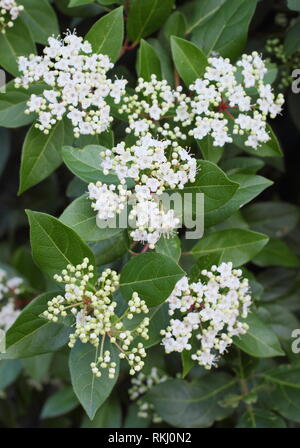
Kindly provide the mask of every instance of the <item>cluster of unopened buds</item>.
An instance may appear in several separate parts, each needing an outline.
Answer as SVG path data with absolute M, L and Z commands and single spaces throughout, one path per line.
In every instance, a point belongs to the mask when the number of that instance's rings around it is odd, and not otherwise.
M 154 386 L 160 383 L 164 382 L 168 379 L 167 375 L 159 371 L 156 367 L 153 367 L 148 375 L 142 372 L 135 377 L 130 380 L 132 385 L 128 392 L 129 396 L 132 401 L 136 401 L 138 408 L 138 417 L 143 418 L 151 418 L 153 423 L 161 423 L 162 421 L 161 417 L 155 412 L 153 404 L 149 402 L 144 398 L 145 394 L 151 390 Z
M 19 17 L 20 13 L 24 10 L 24 6 L 22 5 L 18 5 L 15 0 L 0 0 L 0 30 L 2 34 L 6 34 L 6 28 L 12 28 L 14 24 L 14 21 Z
M 14 323 L 20 312 L 20 310 L 16 309 L 16 300 L 20 294 L 22 294 L 24 287 L 24 280 L 21 278 L 16 276 L 10 277 L 4 269 L 0 269 L 0 329 L 7 331 L 10 326 Z
M 266 43 L 265 49 L 272 61 L 277 63 L 279 71 L 278 80 L 278 89 L 284 89 L 290 86 L 293 80 L 291 75 L 294 69 L 299 68 L 300 64 L 300 50 L 295 51 L 292 55 L 288 56 L 286 55 L 283 41 L 278 38 L 274 38 L 272 39 L 268 39 Z
M 19 70 L 22 74 L 21 78 L 16 78 L 15 83 L 16 87 L 28 88 L 31 84 L 41 81 L 48 85 L 41 95 L 32 94 L 27 104 L 27 113 L 38 113 L 36 127 L 47 134 L 55 124 L 65 116 L 72 122 L 75 137 L 82 135 L 94 135 L 102 133 L 108 129 L 113 119 L 110 114 L 110 107 L 107 101 L 108 97 L 118 104 L 125 90 L 126 80 L 118 79 L 112 81 L 107 77 L 107 73 L 113 66 L 108 56 L 92 53 L 91 44 L 75 34 L 67 34 L 62 40 L 52 37 L 48 39 L 49 46 L 45 48 L 42 56 L 32 55 L 28 57 L 20 57 L 18 61 L 19 65 Z
M 170 320 L 170 325 L 165 329 L 161 331 L 162 340 L 166 353 L 189 351 L 192 359 L 207 369 L 216 366 L 219 356 L 224 354 L 233 341 L 232 337 L 241 335 L 247 332 L 249 326 L 240 320 L 247 317 L 249 308 L 251 304 L 251 297 L 249 293 L 248 279 L 242 277 L 242 270 L 232 268 L 232 263 L 228 262 L 217 266 L 213 265 L 210 271 L 204 270 L 200 273 L 204 280 L 191 283 L 187 277 L 183 277 L 176 285 L 167 301 L 169 305 L 169 315 L 175 317 Z
M 144 301 L 134 292 L 126 310 L 120 317 L 116 313 L 117 303 L 114 299 L 114 294 L 119 286 L 119 275 L 110 269 L 104 270 L 97 280 L 94 270 L 94 266 L 90 264 L 88 258 L 85 258 L 82 263 L 75 266 L 69 264 L 60 275 L 53 276 L 57 282 L 65 284 L 64 294 L 56 296 L 48 302 L 48 309 L 43 313 L 44 317 L 54 322 L 59 322 L 59 317 L 65 318 L 69 315 L 75 316 L 75 331 L 70 336 L 69 347 L 73 348 L 78 338 L 83 343 L 90 343 L 96 348 L 97 352 L 96 360 L 91 365 L 92 372 L 99 378 L 102 374 L 100 369 L 107 369 L 109 378 L 114 378 L 116 369 L 115 350 L 119 350 L 119 359 L 127 359 L 130 369 L 130 374 L 133 375 L 143 369 L 146 353 L 142 342 L 134 343 L 135 338 L 149 339 L 148 328 L 150 321 L 148 317 L 144 317 L 140 315 L 147 315 L 149 311 Z M 139 316 L 139 322 L 130 330 L 130 322 L 135 316 Z M 109 342 L 111 349 L 105 349 Z

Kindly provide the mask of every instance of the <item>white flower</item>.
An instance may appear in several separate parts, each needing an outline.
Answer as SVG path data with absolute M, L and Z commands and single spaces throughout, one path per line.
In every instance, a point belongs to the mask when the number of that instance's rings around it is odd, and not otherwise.
M 196 282 L 189 284 L 188 277 L 183 277 L 176 285 L 167 301 L 169 305 L 169 315 L 177 315 L 176 319 L 171 319 L 170 324 L 166 329 L 161 331 L 163 345 L 166 353 L 179 352 L 186 350 L 192 351 L 191 337 L 196 336 L 200 348 L 193 348 L 191 359 L 208 369 L 217 364 L 218 356 L 225 353 L 227 349 L 232 343 L 232 336 L 244 334 L 249 327 L 238 319 L 247 317 L 252 298 L 248 293 L 248 280 L 241 278 L 242 272 L 232 268 L 232 263 L 228 262 L 217 266 L 212 266 L 210 271 L 202 270 L 201 275 L 207 278 L 206 282 Z
M 23 5 L 18 5 L 15 0 L 0 0 L 0 30 L 2 34 L 6 34 L 6 28 L 12 28 L 14 24 L 13 23 L 19 16 L 21 12 L 21 11 L 25 10 Z
M 20 313 L 20 311 L 15 309 L 15 307 L 14 303 L 11 299 L 9 302 L 0 309 L 0 328 L 6 331 L 10 328 L 12 324 L 13 324 Z
M 125 92 L 126 80 L 120 79 L 113 81 L 107 78 L 107 73 L 113 66 L 107 55 L 91 54 L 91 45 L 75 34 L 67 34 L 62 41 L 51 36 L 48 40 L 48 46 L 44 50 L 43 56 L 32 55 L 28 58 L 19 57 L 19 70 L 23 75 L 15 80 L 16 87 L 22 86 L 26 88 L 35 82 L 42 81 L 52 88 L 45 90 L 40 96 L 32 95 L 28 102 L 28 113 L 35 112 L 39 115 L 36 127 L 48 134 L 52 126 L 66 114 L 73 124 L 75 138 L 81 135 L 93 135 L 102 133 L 108 129 L 113 119 L 110 114 L 110 107 L 106 100 L 109 96 L 118 104 Z

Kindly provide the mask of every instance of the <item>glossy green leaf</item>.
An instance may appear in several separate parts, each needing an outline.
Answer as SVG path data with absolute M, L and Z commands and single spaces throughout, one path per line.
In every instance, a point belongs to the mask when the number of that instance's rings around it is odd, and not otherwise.
M 186 40 L 173 36 L 171 39 L 171 48 L 175 66 L 180 76 L 183 80 L 187 87 L 194 82 L 197 78 L 201 78 L 204 74 L 207 63 L 207 59 L 203 52 L 194 44 Z
M 21 372 L 22 368 L 22 364 L 21 364 L 20 360 L 0 360 L 0 391 L 2 391 L 7 387 L 11 385 L 17 378 Z
M 212 373 L 190 383 L 183 380 L 175 379 L 168 380 L 152 388 L 149 394 L 149 398 L 154 405 L 157 413 L 168 423 L 175 427 L 183 427 L 187 428 L 211 426 L 216 419 L 220 419 L 234 411 L 231 409 L 221 408 L 219 403 L 224 396 L 234 389 L 234 380 L 231 376 L 224 373 Z
M 137 70 L 138 76 L 143 78 L 144 80 L 149 81 L 151 80 L 151 74 L 155 74 L 159 80 L 162 78 L 161 68 L 161 64 L 158 56 L 157 55 L 155 50 L 149 43 L 142 39 L 140 45 L 138 53 L 137 66 Z
M 99 355 L 98 350 L 89 343 L 85 344 L 77 342 L 70 352 L 69 365 L 72 383 L 74 391 L 78 399 L 85 410 L 90 420 L 93 420 L 98 409 L 103 404 L 110 394 L 117 380 L 119 372 L 119 359 L 116 351 L 108 342 L 105 347 L 105 350 L 110 350 L 112 359 L 117 365 L 114 379 L 109 379 L 107 369 L 102 369 L 102 376 L 99 378 L 94 375 L 91 370 L 90 364 L 95 361 Z
M 249 409 L 245 414 L 244 413 L 238 423 L 237 428 L 286 428 L 286 424 L 282 418 L 269 410 L 256 408 Z
M 203 17 L 198 13 L 200 17 L 200 23 L 193 27 L 192 40 L 195 43 L 208 55 L 213 51 L 218 52 L 222 57 L 236 58 L 240 55 L 244 47 L 246 41 L 249 25 L 256 8 L 257 0 L 241 0 L 233 4 L 231 0 L 223 1 L 218 1 L 204 0 L 198 7 L 203 10 Z
M 20 194 L 43 180 L 51 174 L 62 162 L 61 150 L 64 143 L 65 133 L 63 121 L 58 121 L 49 132 L 47 135 L 40 131 L 33 125 L 28 132 L 23 143 L 20 176 L 19 194 Z
M 300 4 L 299 0 L 287 0 L 288 5 L 289 9 L 297 11 L 300 11 Z
M 87 40 L 91 43 L 94 53 L 108 55 L 113 62 L 117 60 L 121 50 L 124 34 L 123 7 L 119 7 L 99 19 L 90 29 L 85 38 Z
M 57 20 L 56 15 L 53 9 L 48 0 L 20 0 L 19 3 L 23 5 L 24 9 L 21 14 L 22 18 L 27 25 L 31 32 L 35 41 L 42 44 L 47 44 L 48 38 L 53 35 L 57 36 L 59 33 L 59 29 Z
M 10 73 L 15 76 L 19 75 L 17 60 L 19 56 L 28 56 L 28 55 L 36 52 L 35 44 L 34 44 L 31 33 L 27 26 L 20 17 L 14 21 L 14 24 L 12 28 L 7 28 L 6 33 L 4 34 L 0 33 L 0 66 L 1 66 Z
M 137 292 L 143 300 L 145 300 L 148 306 L 152 307 L 158 305 L 166 300 L 174 288 L 178 280 L 184 276 L 184 271 L 169 257 L 156 253 L 148 253 L 135 256 L 125 265 L 121 272 L 120 283 L 121 292 L 123 296 L 127 301 L 131 299 L 133 292 Z
M 57 417 L 61 415 L 65 414 L 73 410 L 79 405 L 78 400 L 71 386 L 68 386 L 63 388 L 54 394 L 50 396 L 43 406 L 41 414 L 42 419 Z
M 234 344 L 242 350 L 252 356 L 260 358 L 274 357 L 278 356 L 282 356 L 285 354 L 282 350 L 278 339 L 275 333 L 261 320 L 252 312 L 245 321 L 249 326 L 249 328 L 245 334 L 238 337 L 234 337 Z
M 109 397 L 96 413 L 92 422 L 86 415 L 80 428 L 121 428 L 122 412 L 121 405 L 119 400 L 114 397 Z
M 127 24 L 127 31 L 129 39 L 134 42 L 139 42 L 141 38 L 149 36 L 151 34 L 161 27 L 169 15 L 174 4 L 174 0 L 164 0 L 163 2 L 160 0 L 143 0 L 142 2 L 139 0 L 131 0 L 129 4 L 129 10 Z
M 82 262 L 85 257 L 89 258 L 90 264 L 95 264 L 94 256 L 89 248 L 81 239 L 74 230 L 70 228 L 52 216 L 42 213 L 26 210 L 28 216 L 30 227 L 30 238 L 33 258 L 36 264 L 44 271 L 51 276 L 65 268 L 69 264 L 78 264 Z
M 64 211 L 59 220 L 77 232 L 76 233 L 85 241 L 100 241 L 112 238 L 123 232 L 123 229 L 115 228 L 101 228 L 97 226 L 96 219 L 96 214 L 91 206 L 91 202 L 85 194 L 72 202 Z
M 286 202 L 274 201 L 275 202 L 267 201 L 262 202 L 257 202 L 249 206 L 243 210 L 243 215 L 253 230 L 267 234 L 273 238 L 279 238 L 283 237 L 295 228 L 300 218 L 300 212 L 298 208 L 292 204 Z
M 263 249 L 253 260 L 254 263 L 260 266 L 274 266 L 297 267 L 300 265 L 300 260 L 287 245 L 284 241 L 276 239 L 271 239 Z
M 178 236 L 171 237 L 169 238 L 162 236 L 156 244 L 155 247 L 156 252 L 168 256 L 174 260 L 176 262 L 178 262 L 181 255 L 181 244 L 180 240 Z
M 118 178 L 114 175 L 104 175 L 100 167 L 101 159 L 100 155 L 101 151 L 105 151 L 106 148 L 96 145 L 89 145 L 80 150 L 80 148 L 64 147 L 62 151 L 63 160 L 67 166 L 75 175 L 81 179 L 86 182 L 94 182 L 101 181 L 108 184 L 114 183 L 118 183 Z
M 293 25 L 288 31 L 285 38 L 284 45 L 285 54 L 288 56 L 292 56 L 295 52 L 300 50 L 300 19 L 293 24 Z
M 252 259 L 255 255 L 261 251 L 268 241 L 268 236 L 245 229 L 230 229 L 217 232 L 214 232 L 201 239 L 193 248 L 191 252 L 197 259 L 206 255 L 219 254 L 220 256 L 220 261 L 227 262 L 231 261 L 235 267 L 243 265 Z
M 35 115 L 33 114 L 28 114 L 28 115 L 24 113 L 27 108 L 27 103 L 29 99 L 31 94 L 38 94 L 42 92 L 44 88 L 43 85 L 34 85 L 30 86 L 28 90 L 21 88 L 16 89 L 13 82 L 9 82 L 5 87 L 6 93 L 0 93 L 0 126 L 10 128 L 14 128 L 24 126 L 29 124 L 33 122 Z
M 221 204 L 221 206 L 205 213 L 205 226 L 208 227 L 219 223 L 223 221 L 257 196 L 268 187 L 272 185 L 272 181 L 261 176 L 248 174 L 241 174 L 237 173 L 237 174 L 230 175 L 230 180 L 237 182 L 240 186 L 228 202 Z
M 66 326 L 48 321 L 40 316 L 47 308 L 47 302 L 57 295 L 57 291 L 40 295 L 27 305 L 7 332 L 6 337 L 6 353 L 0 355 L 0 358 L 13 359 L 30 357 L 58 350 L 60 348 L 67 343 L 69 337 L 70 329 Z

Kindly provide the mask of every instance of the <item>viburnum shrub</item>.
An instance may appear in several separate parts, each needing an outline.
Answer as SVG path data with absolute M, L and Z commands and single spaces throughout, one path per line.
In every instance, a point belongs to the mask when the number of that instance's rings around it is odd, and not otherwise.
M 13 425 L 2 416 L 2 402 L 11 392 L 18 404 L 16 383 L 39 401 L 40 414 L 28 407 L 25 426 L 166 427 L 284 427 L 300 425 L 300 368 L 297 345 L 299 304 L 296 295 L 299 278 L 299 208 L 292 203 L 299 199 L 278 187 L 284 171 L 283 152 L 272 125 L 285 146 L 298 125 L 299 99 L 291 86 L 299 56 L 299 7 L 291 0 L 284 8 L 285 19 L 256 0 L 224 1 L 84 0 L 0 1 L 0 64 L 7 73 L 7 83 L 0 94 L 0 121 L 3 149 L 0 169 L 8 192 L 0 228 L 3 252 L 0 259 L 0 427 Z M 259 44 L 251 30 L 262 30 L 258 19 L 262 13 L 269 26 Z M 22 149 L 18 196 L 15 187 L 15 170 L 20 145 Z M 22 426 L 22 416 L 17 408 L 12 413 L 15 426 Z M 16 158 L 8 160 L 8 147 L 16 151 Z M 24 229 L 29 224 L 31 251 Z M 65 413 L 68 417 L 63 424 L 57 423 Z M 288 107 L 294 123 L 288 125 Z

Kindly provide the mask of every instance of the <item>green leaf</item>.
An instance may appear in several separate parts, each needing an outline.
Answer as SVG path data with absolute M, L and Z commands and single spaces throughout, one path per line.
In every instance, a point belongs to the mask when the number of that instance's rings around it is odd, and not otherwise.
M 75 7 L 84 5 L 89 4 L 94 2 L 94 0 L 70 0 L 69 5 L 67 6 L 71 7 Z
M 195 257 L 199 258 L 208 255 L 216 254 L 220 255 L 220 261 L 227 262 L 231 261 L 234 267 L 240 266 L 251 260 L 268 242 L 268 236 L 245 229 L 229 229 L 216 232 L 214 232 L 203 238 L 194 246 L 191 252 Z
M 296 11 L 300 11 L 300 5 L 299 0 L 287 0 L 289 10 L 290 9 Z
M 120 283 L 120 287 L 122 295 L 127 301 L 131 299 L 133 292 L 137 292 L 142 299 L 146 301 L 147 305 L 151 307 L 156 306 L 165 301 L 169 296 L 174 288 L 177 281 L 184 276 L 184 271 L 169 257 L 156 253 L 148 253 L 135 256 L 124 266 L 121 272 Z
M 51 276 L 65 268 L 69 264 L 80 264 L 84 258 L 88 257 L 91 264 L 95 265 L 94 257 L 91 251 L 88 247 L 81 239 L 74 230 L 68 227 L 57 219 L 47 214 L 26 210 L 30 225 L 30 236 L 33 258 L 36 264 L 44 271 Z
M 35 41 L 42 44 L 47 44 L 49 36 L 55 35 L 55 36 L 59 34 L 59 29 L 57 20 L 56 15 L 53 9 L 48 0 L 39 0 L 38 2 L 35 0 L 21 0 L 17 3 L 24 5 L 24 9 L 21 14 L 22 18 L 27 25 L 31 32 Z
M 285 355 L 281 348 L 279 341 L 275 333 L 262 321 L 252 312 L 244 321 L 249 325 L 249 329 L 248 329 L 246 334 L 242 335 L 239 337 L 234 337 L 234 344 L 242 350 L 252 356 L 260 358 L 265 358 L 270 357 L 281 356 Z
M 90 29 L 85 38 L 87 40 L 91 43 L 94 53 L 108 55 L 113 63 L 118 59 L 122 45 L 124 33 L 123 8 L 122 6 L 115 9 L 111 12 L 100 18 Z
M 285 364 L 264 372 L 262 374 L 266 380 L 279 385 L 300 390 L 300 368 L 299 364 L 295 365 Z
M 22 363 L 18 360 L 0 360 L 0 391 L 2 391 L 7 387 L 13 383 L 17 378 L 21 372 L 22 368 Z
M 164 26 L 162 30 L 162 36 L 169 47 L 169 42 L 172 36 L 183 38 L 186 30 L 186 21 L 185 17 L 183 13 L 179 11 L 174 11 L 169 17 Z
M 16 89 L 13 82 L 9 82 L 5 87 L 6 93 L 0 93 L 0 126 L 10 128 L 14 128 L 24 126 L 30 124 L 34 120 L 35 114 L 30 114 L 28 115 L 24 113 L 27 108 L 27 102 L 29 101 L 30 95 L 34 93 L 38 95 L 44 90 L 44 86 L 40 85 L 34 85 L 30 86 L 27 90 L 22 88 Z
M 96 259 L 96 264 L 100 266 L 111 262 L 116 260 L 126 254 L 130 246 L 130 242 L 127 231 L 123 230 L 113 237 L 101 241 L 90 243 L 89 245 L 93 251 Z
M 173 36 L 171 39 L 171 48 L 175 66 L 180 76 L 183 80 L 187 87 L 194 82 L 197 78 L 201 78 L 204 74 L 207 63 L 207 59 L 203 52 L 194 44 L 186 40 Z
M 72 383 L 74 391 L 77 397 L 84 409 L 90 419 L 93 420 L 98 409 L 105 401 L 110 394 L 118 378 L 119 370 L 119 358 L 114 347 L 107 343 L 105 345 L 105 350 L 110 350 L 113 362 L 117 363 L 116 371 L 114 379 L 109 379 L 107 369 L 102 369 L 102 376 L 99 378 L 94 375 L 91 370 L 90 364 L 96 360 L 99 355 L 98 350 L 89 343 L 85 344 L 77 342 L 70 352 L 69 365 Z
M 196 193 L 204 193 L 204 219 L 214 210 L 219 209 L 222 205 L 227 203 L 233 196 L 239 187 L 239 184 L 229 179 L 227 175 L 215 164 L 208 161 L 200 160 L 198 163 L 198 169 L 196 178 L 194 183 L 186 184 L 183 190 L 178 190 L 178 192 L 182 194 L 189 193 L 195 194 Z M 172 192 L 176 190 L 171 190 Z
M 230 180 L 236 182 L 240 185 L 230 200 L 219 207 L 205 213 L 205 226 L 208 227 L 220 223 L 237 211 L 243 206 L 259 195 L 262 191 L 271 186 L 273 182 L 261 176 L 248 174 L 235 174 L 230 176 Z
M 222 156 L 224 151 L 224 147 L 217 147 L 213 145 L 212 138 L 209 134 L 200 141 L 197 142 L 200 148 L 202 155 L 205 160 L 208 160 L 215 163 L 218 163 Z
M 249 25 L 256 8 L 257 0 L 241 0 L 233 4 L 231 0 L 223 1 L 219 1 L 203 0 L 199 6 L 200 12 L 200 23 L 193 27 L 193 32 L 191 37 L 192 41 L 198 45 L 208 56 L 213 51 L 218 52 L 222 57 L 236 58 L 240 55 L 246 42 Z M 201 17 L 201 8 L 203 11 L 203 17 Z M 211 2 L 211 6 L 207 5 Z
M 73 388 L 70 386 L 68 386 L 63 388 L 48 398 L 44 405 L 42 409 L 41 416 L 42 419 L 57 417 L 67 413 L 71 411 L 77 407 L 79 403 L 76 396 L 73 391 Z
M 90 421 L 86 415 L 80 428 L 120 428 L 122 420 L 122 413 L 120 400 L 113 397 L 109 397 L 96 413 L 93 421 Z
M 67 166 L 75 175 L 81 179 L 86 182 L 94 182 L 101 181 L 108 184 L 117 184 L 118 180 L 117 176 L 113 175 L 104 175 L 100 167 L 101 159 L 100 155 L 101 151 L 105 151 L 106 148 L 96 145 L 87 145 L 83 149 L 68 147 L 64 147 L 62 151 L 63 160 Z
M 163 236 L 159 239 L 155 246 L 155 251 L 162 254 L 170 257 L 171 258 L 176 262 L 178 262 L 180 258 L 181 254 L 181 243 L 179 238 L 176 234 L 176 236 L 168 238 Z
M 227 159 L 221 162 L 221 168 L 225 170 L 228 175 L 235 174 L 254 174 L 265 166 L 265 162 L 261 159 L 253 157 L 245 157 L 235 157 Z
M 175 427 L 187 428 L 200 427 L 208 427 L 212 425 L 214 421 L 223 418 L 234 411 L 230 409 L 221 408 L 218 402 L 227 394 L 233 390 L 235 382 L 231 376 L 224 373 L 212 373 L 190 383 L 183 380 L 175 379 L 168 380 L 152 388 L 148 395 L 151 402 L 154 404 L 156 412 L 168 423 Z
M 96 212 L 91 208 L 91 203 L 86 194 L 74 200 L 74 201 L 68 206 L 60 217 L 60 221 L 74 230 L 83 240 L 91 242 L 92 241 L 100 241 L 112 238 L 123 232 L 123 229 L 117 228 L 101 228 L 97 226 L 96 219 Z
M 23 277 L 25 277 L 33 288 L 37 290 L 45 290 L 45 279 L 43 275 L 33 261 L 30 249 L 26 246 L 19 246 L 13 254 L 11 261 L 11 263 Z
M 15 76 L 19 74 L 17 61 L 19 56 L 28 56 L 29 54 L 36 53 L 36 49 L 30 32 L 26 25 L 21 18 L 17 18 L 14 22 L 13 28 L 7 28 L 7 29 L 5 34 L 0 33 L 0 52 L 1 56 L 0 61 L 0 66 L 1 66 L 10 73 Z
M 265 409 L 253 408 L 248 410 L 245 414 L 243 414 L 236 427 L 239 428 L 286 428 L 286 424 L 283 419 L 274 413 Z
M 155 50 L 149 43 L 142 39 L 140 45 L 138 53 L 137 66 L 137 70 L 138 76 L 143 78 L 144 80 L 149 81 L 151 80 L 151 75 L 154 74 L 158 77 L 156 78 L 160 80 L 162 79 L 161 64 L 158 56 L 157 55 Z
M 29 130 L 26 136 L 23 144 L 20 174 L 20 184 L 18 194 L 20 194 L 37 184 L 46 178 L 62 163 L 61 150 L 64 143 L 65 134 L 63 121 L 58 121 L 52 128 L 47 136 L 33 125 Z
M 276 239 L 271 239 L 263 249 L 252 261 L 259 266 L 274 266 L 297 267 L 300 265 L 300 260 L 292 251 L 287 245 L 284 241 Z
M 145 37 L 153 33 L 161 27 L 169 15 L 174 5 L 174 0 L 143 0 L 142 2 L 139 0 L 131 0 L 129 4 L 129 10 L 127 24 L 127 31 L 130 41 L 139 42 L 141 38 Z
M 270 125 L 267 123 L 267 131 L 270 135 L 271 138 L 268 142 L 264 143 L 256 149 L 252 149 L 244 144 L 245 137 L 238 135 L 233 135 L 233 143 L 240 148 L 249 153 L 256 156 L 261 157 L 281 157 L 283 154 L 278 140 Z
M 288 31 L 285 38 L 284 45 L 284 49 L 286 56 L 291 57 L 296 51 L 300 50 L 300 20 L 298 20 Z
M 70 329 L 64 325 L 53 323 L 39 316 L 47 309 L 47 302 L 57 295 L 57 292 L 50 292 L 41 295 L 36 298 L 25 307 L 14 323 L 6 333 L 6 353 L 0 355 L 0 358 L 11 359 L 30 357 L 58 350 L 60 348 L 67 343 L 69 337 Z
M 43 382 L 45 376 L 49 373 L 49 369 L 51 362 L 53 358 L 53 353 L 46 353 L 36 356 L 22 359 L 22 364 L 24 369 L 26 373 L 29 377 L 35 381 L 39 382 Z
M 201 26 L 215 14 L 218 13 L 217 12 L 227 0 L 203 0 L 200 2 L 190 2 L 184 5 L 182 9 L 184 13 L 188 23 L 187 25 L 186 34 L 191 34 L 191 32 Z
M 266 202 L 257 202 L 249 206 L 243 210 L 243 215 L 253 230 L 267 234 L 273 238 L 279 238 L 283 237 L 296 227 L 296 226 L 299 221 L 300 215 L 299 208 L 292 204 L 278 201 L 272 202 L 264 201 Z
M 3 128 L 0 128 L 0 136 L 1 142 L 0 163 L 0 178 L 6 166 L 7 161 L 9 157 L 10 149 L 10 135 L 8 130 Z

